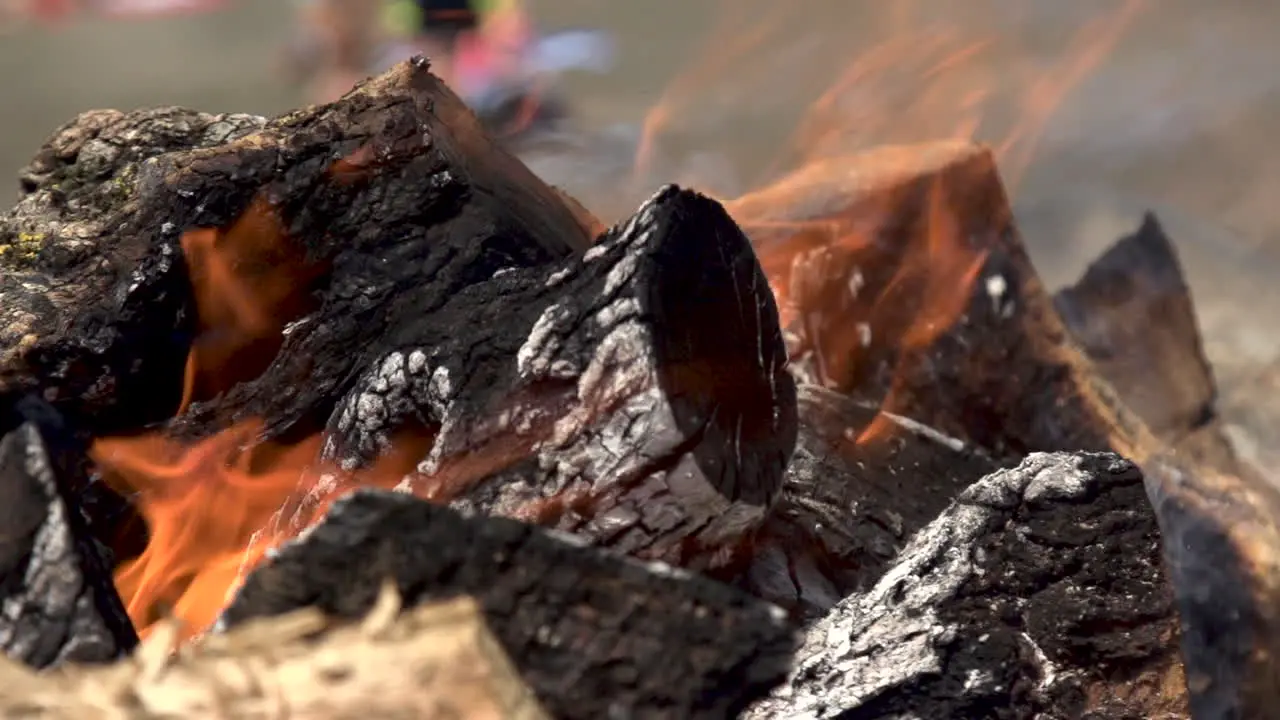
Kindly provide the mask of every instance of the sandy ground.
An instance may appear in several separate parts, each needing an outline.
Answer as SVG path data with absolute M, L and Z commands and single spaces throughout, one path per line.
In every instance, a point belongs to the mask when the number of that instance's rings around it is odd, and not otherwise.
M 1088 259 L 1137 222 L 1143 208 L 1155 208 L 1178 242 L 1196 295 L 1210 350 L 1228 385 L 1280 355 L 1280 334 L 1270 330 L 1280 305 L 1280 288 L 1270 280 L 1280 269 L 1280 212 L 1273 210 L 1280 187 L 1280 146 L 1271 139 L 1280 119 L 1280 5 L 1269 0 L 1146 0 L 1137 15 L 1125 16 L 1128 0 L 792 0 L 539 0 L 534 6 L 547 27 L 600 26 L 618 34 L 621 64 L 611 76 L 573 79 L 568 85 L 585 128 L 621 125 L 630 136 L 653 107 L 663 108 L 659 147 L 678 164 L 655 162 L 647 182 L 657 183 L 693 162 L 718 191 L 741 190 L 760 180 L 786 152 L 797 123 L 826 87 L 852 68 L 859 80 L 836 98 L 842 149 L 886 141 L 914 141 L 949 134 L 975 120 L 977 137 L 998 144 L 1028 120 L 1038 142 L 1015 144 L 1005 164 L 1027 240 L 1050 286 L 1071 281 Z M 0 74 L 6 85 L 0 120 L 0 176 L 11 177 L 51 129 L 84 108 L 179 104 L 211 110 L 274 113 L 296 105 L 299 96 L 272 72 L 273 55 L 288 31 L 288 4 L 280 0 L 242 0 L 234 11 L 201 17 L 126 23 L 99 22 L 0 35 Z M 625 138 L 596 160 L 601 174 L 624 175 L 633 158 Z M 1074 75 L 1081 78 L 1058 103 L 1050 102 Z M 1125 31 L 1105 54 L 1108 36 L 1122 27 Z M 588 205 L 606 206 L 611 198 L 585 197 Z M 590 186 L 572 165 L 558 168 Z

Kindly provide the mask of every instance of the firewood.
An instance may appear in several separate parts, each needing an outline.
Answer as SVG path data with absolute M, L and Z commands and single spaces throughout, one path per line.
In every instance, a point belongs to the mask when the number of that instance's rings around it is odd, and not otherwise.
M 229 633 L 209 638 L 205 643 L 171 654 L 172 634 L 160 632 L 149 638 L 130 662 L 104 667 L 67 666 L 56 673 L 39 675 L 0 657 L 0 715 L 44 720 L 76 720 L 98 716 L 132 720 L 171 718 L 266 720 L 285 717 L 343 720 L 373 717 L 408 720 L 443 718 L 498 720 L 540 720 L 547 718 L 488 630 L 476 604 L 468 598 L 425 604 L 397 616 L 397 600 L 393 591 L 360 623 L 334 622 L 312 608 L 244 625 Z
M 1280 552 L 1280 494 L 1261 475 L 1194 462 L 1213 458 L 1178 456 L 1146 426 L 1074 342 L 1022 246 L 995 163 L 988 149 L 964 143 L 939 143 L 920 147 L 876 150 L 846 162 L 838 175 L 810 172 L 778 183 L 789 202 L 779 203 L 766 192 L 730 206 L 750 232 L 772 277 L 784 276 L 779 293 L 800 374 L 854 392 L 893 414 L 905 416 L 984 449 L 999 459 L 1016 459 L 1030 452 L 1065 450 L 1113 451 L 1139 462 L 1166 538 L 1166 560 L 1178 602 L 1192 711 L 1264 714 L 1276 701 L 1276 660 L 1280 655 L 1280 593 L 1272 578 Z M 961 298 L 949 297 L 948 324 L 916 343 L 902 342 L 920 308 L 878 294 L 901 285 L 902 264 L 927 251 L 928 240 L 956 249 L 954 256 L 976 260 Z M 849 243 L 838 236 L 851 227 L 871 242 Z M 909 265 L 908 282 L 934 270 Z M 849 332 L 860 321 L 871 325 L 869 332 Z M 833 335 L 844 342 L 813 343 Z
M 298 540 L 287 545 L 249 576 L 223 618 L 233 628 L 249 620 L 311 606 L 337 616 L 358 617 L 369 610 L 385 577 L 394 580 L 407 605 L 467 594 L 477 599 L 495 635 L 552 716 L 559 718 L 644 717 L 727 718 L 782 679 L 794 648 L 791 625 L 779 609 L 718 583 L 663 565 L 646 565 L 586 546 L 579 540 L 504 518 L 465 515 L 398 493 L 363 489 L 339 501 L 320 524 Z
M 38 398 L 25 398 L 11 407 L 0 409 L 6 414 L 0 425 L 0 603 L 0 646 L 7 656 L 39 668 L 71 662 L 103 662 L 130 653 L 138 639 L 112 582 L 106 557 L 81 516 L 75 493 L 70 492 L 73 474 L 83 470 L 83 447 L 76 443 L 55 411 Z
M 0 394 L 39 391 L 77 428 L 93 434 L 124 432 L 170 417 L 180 404 L 187 354 L 200 328 L 181 238 L 193 228 L 225 228 L 247 214 L 256 215 L 246 242 L 279 244 L 275 255 L 291 259 L 280 267 L 304 307 L 325 282 L 312 271 L 328 268 L 342 280 L 327 289 L 344 302 L 325 305 L 318 320 L 289 335 L 290 351 L 266 371 L 261 383 L 220 406 L 218 419 L 235 414 L 259 394 L 272 396 L 275 431 L 282 431 L 310 411 L 305 401 L 330 393 L 343 378 L 332 362 L 299 369 L 297 363 L 317 358 L 336 360 L 385 331 L 382 312 L 397 289 L 433 277 L 437 303 L 461 286 L 501 267 L 520 267 L 557 260 L 588 247 L 591 236 L 559 194 L 490 141 L 462 102 L 429 73 L 425 61 L 416 59 L 366 83 L 336 103 L 303 110 L 270 121 L 245 115 L 210 115 L 177 109 L 87 113 L 56 132 L 23 174 L 23 198 L 0 221 Z M 285 397 L 273 389 L 308 374 L 315 393 Z
M 406 316 L 391 336 L 365 350 L 358 366 L 365 369 L 332 413 L 326 451 L 334 459 L 370 458 L 391 445 L 395 431 L 415 421 L 438 427 L 409 486 L 416 492 L 475 511 L 530 517 L 637 556 L 701 568 L 724 562 L 714 555 L 734 546 L 758 524 L 776 496 L 796 432 L 795 399 L 771 295 L 746 239 L 717 203 L 687 191 L 663 189 L 582 257 L 539 268 L 512 270 L 462 289 L 433 311 L 405 296 Z M 542 505 L 546 514 L 527 512 Z
M 902 417 L 881 415 L 878 407 L 826 389 L 803 383 L 798 387 L 800 430 L 795 451 L 785 473 L 779 501 L 753 540 L 747 566 L 736 582 L 754 594 L 810 618 L 821 617 L 843 598 L 873 586 L 916 531 L 937 517 L 963 489 L 998 466 L 984 451 Z M 893 425 L 891 441 L 858 444 L 858 434 L 877 421 Z
M 1141 471 L 1113 454 L 1032 454 L 1016 468 L 998 471 L 965 490 L 951 507 L 920 531 L 874 588 L 845 599 L 831 613 L 808 630 L 786 691 L 757 704 L 744 717 L 966 718 L 999 717 L 1172 719 L 1188 717 L 1177 639 L 1173 594 L 1164 576 L 1159 527 L 1146 497 Z
M 1135 233 L 1121 239 L 1091 265 L 1077 283 L 1054 294 L 1055 306 L 1078 344 L 1115 388 L 1121 399 L 1159 436 L 1174 439 L 1213 419 L 1216 390 L 1213 375 L 1202 345 L 1193 303 L 1175 249 L 1155 216 L 1148 213 Z

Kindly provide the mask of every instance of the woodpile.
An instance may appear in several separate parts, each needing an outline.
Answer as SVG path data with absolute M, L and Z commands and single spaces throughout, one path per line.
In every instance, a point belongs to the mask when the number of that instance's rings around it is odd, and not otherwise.
M 9 658 L 0 706 L 28 717 L 501 717 L 1260 718 L 1276 700 L 1278 494 L 1228 439 L 1177 255 L 1154 216 L 1108 251 L 1074 286 L 1051 296 L 1028 259 L 991 153 L 963 142 L 887 148 L 800 171 L 769 188 L 724 205 L 687 188 L 663 187 L 611 229 L 489 140 L 460 101 L 414 60 L 364 84 L 338 102 L 271 119 L 173 109 L 87 112 L 56 131 L 22 174 L 22 199 L 0 218 L 0 640 Z

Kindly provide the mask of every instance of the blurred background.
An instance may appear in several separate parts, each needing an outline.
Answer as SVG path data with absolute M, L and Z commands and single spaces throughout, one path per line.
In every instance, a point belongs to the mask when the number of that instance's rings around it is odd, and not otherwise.
M 1071 282 L 1104 247 L 1136 227 L 1143 210 L 1154 209 L 1179 247 L 1225 396 L 1280 358 L 1280 332 L 1273 331 L 1280 290 L 1272 279 L 1280 269 L 1280 148 L 1274 140 L 1280 115 L 1280 3 L 1250 0 L 791 0 L 533 0 L 527 10 L 543 31 L 582 27 L 607 32 L 617 46 L 609 73 L 568 75 L 559 80 L 574 128 L 553 144 L 527 150 L 529 164 L 610 221 L 662 181 L 680 180 L 726 197 L 748 190 L 811 155 L 845 152 L 877 143 L 972 135 L 998 149 L 1024 235 L 1050 288 Z M 0 24 L 0 72 L 5 89 L 0 123 L 0 192 L 16 194 L 16 172 L 54 128 L 87 108 L 180 105 L 216 112 L 278 113 L 308 101 L 303 89 L 280 71 L 281 50 L 295 32 L 297 5 L 285 0 L 230 0 L 199 14 L 117 18 L 81 13 L 47 23 L 22 19 L 11 0 Z

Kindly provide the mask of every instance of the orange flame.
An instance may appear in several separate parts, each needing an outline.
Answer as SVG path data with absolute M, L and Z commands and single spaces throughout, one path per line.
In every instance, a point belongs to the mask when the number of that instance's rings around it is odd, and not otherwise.
M 795 168 L 759 188 L 724 204 L 757 243 L 757 251 L 779 299 L 783 323 L 803 336 L 821 382 L 841 387 L 858 374 L 859 357 L 872 342 L 891 343 L 899 354 L 927 347 L 962 316 L 986 254 L 969 245 L 952 206 L 958 189 L 938 178 L 917 210 L 921 223 L 888 282 L 861 290 L 821 294 L 818 277 L 843 277 L 855 285 L 863 280 L 858 268 L 886 261 L 873 247 L 887 220 L 902 215 L 902 202 L 915 202 L 902 193 L 886 193 L 853 207 L 834 201 L 833 208 L 819 207 L 839 187 L 856 196 L 875 184 L 850 176 L 853 159 L 875 144 L 984 139 L 992 144 L 1006 184 L 1015 186 L 1032 161 L 1044 128 L 1073 89 L 1104 61 L 1145 6 L 1145 0 L 1119 0 L 1114 9 L 1081 27 L 1051 66 L 1019 76 L 1003 65 L 1001 53 L 1008 39 L 923 20 L 922 8 L 910 1 L 882 4 L 880 41 L 857 49 L 801 118 L 782 155 L 771 163 L 773 176 L 783 167 Z M 661 132 L 675 123 L 675 108 L 707 93 L 715 83 L 737 80 L 726 72 L 748 51 L 775 37 L 765 27 L 737 34 L 737 42 L 708 42 L 709 55 L 677 79 L 647 119 L 637 167 L 643 171 Z M 900 150 L 888 146 L 871 154 L 889 173 L 919 149 Z M 880 438 L 888 424 L 878 421 L 854 434 L 859 443 Z M 992 116 L 1002 103 L 1015 111 L 1001 136 Z M 871 328 L 884 329 L 886 323 L 906 323 L 889 330 L 890 338 L 870 338 Z M 904 304 L 916 309 L 908 318 L 899 311 Z M 876 8 L 859 6 L 859 14 L 874 15 Z M 865 168 L 870 161 L 863 155 L 855 165 Z
M 776 167 L 797 166 L 780 179 L 725 204 L 755 238 L 784 237 L 786 242 L 759 242 L 758 253 L 778 297 L 784 324 L 804 334 L 820 365 L 817 372 L 828 383 L 855 376 L 872 327 L 901 351 L 928 346 L 963 313 L 985 255 L 967 243 L 954 208 L 956 189 L 941 180 L 926 188 L 923 200 L 894 192 L 834 213 L 814 202 L 818 190 L 835 186 L 856 194 L 865 180 L 850 176 L 849 155 L 874 142 L 980 138 L 988 104 L 1001 88 L 983 72 L 996 38 L 968 36 L 955 30 L 912 26 L 913 6 L 890 2 L 885 40 L 858 52 L 811 107 Z M 151 534 L 144 552 L 119 567 L 116 582 L 135 625 L 144 633 L 164 614 L 185 620 L 188 637 L 208 629 L 243 575 L 271 549 L 309 526 L 347 489 L 360 485 L 390 488 L 413 476 L 425 444 L 420 436 L 398 438 L 390 452 L 365 469 L 347 473 L 319 462 L 320 433 L 290 444 L 261 440 L 259 423 L 247 420 L 189 446 L 157 432 L 96 440 L 91 455 L 109 485 L 134 497 Z M 279 350 L 286 325 L 312 308 L 312 286 L 326 271 L 291 243 L 273 209 L 261 197 L 229 229 L 193 229 L 181 238 L 198 310 L 198 334 L 190 352 L 179 413 L 261 373 Z M 997 146 L 1006 176 L 1018 177 L 1030 161 L 1042 128 L 1072 87 L 1100 62 L 1138 12 L 1143 0 L 1123 0 L 1120 10 L 1080 32 L 1060 66 L 1032 79 L 1020 97 L 1018 121 Z M 662 133 L 744 58 L 780 34 L 781 20 L 796 9 L 775 4 L 748 29 L 730 21 L 735 0 L 722 0 L 722 23 L 706 47 L 714 50 L 674 83 L 648 116 L 636 164 L 641 173 Z M 455 459 L 425 487 L 411 488 L 428 499 L 445 500 L 471 479 L 522 456 L 529 448 L 509 438 L 492 438 L 488 446 Z M 885 221 L 905 202 L 918 202 L 918 226 L 886 278 L 873 288 L 858 287 L 857 263 L 874 261 Z M 334 165 L 330 180 L 345 184 L 359 181 L 371 167 L 372 151 L 366 147 Z M 812 284 L 827 271 L 844 273 L 850 287 L 828 299 Z M 878 150 L 875 158 L 887 168 L 910 161 L 899 148 Z M 881 437 L 884 423 L 874 423 L 857 434 L 858 443 Z

